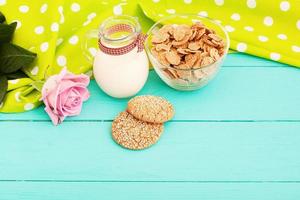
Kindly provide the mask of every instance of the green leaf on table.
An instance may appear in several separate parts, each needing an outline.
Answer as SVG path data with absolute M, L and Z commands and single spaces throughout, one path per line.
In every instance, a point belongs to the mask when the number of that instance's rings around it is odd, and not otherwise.
M 2 43 L 6 43 L 11 41 L 17 25 L 17 22 L 13 22 L 15 23 L 7 24 L 1 24 L 0 22 L 0 44 Z
M 12 73 L 17 71 L 23 67 L 27 67 L 28 66 L 33 62 L 37 55 L 21 47 L 9 43 L 5 43 L 5 44 L 0 45 L 0 73 Z
M 8 82 L 6 76 L 2 75 L 0 75 L 0 104 L 1 104 L 6 94 L 8 86 Z
M 19 70 L 18 71 L 13 73 L 7 74 L 5 74 L 8 80 L 13 80 L 23 78 L 27 78 L 28 77 L 23 71 Z
M 6 19 L 2 12 L 0 12 L 0 23 L 2 23 L 6 21 Z

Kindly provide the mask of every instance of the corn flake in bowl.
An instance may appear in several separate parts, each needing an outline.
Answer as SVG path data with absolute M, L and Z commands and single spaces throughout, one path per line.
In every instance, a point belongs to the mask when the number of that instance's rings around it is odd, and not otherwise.
M 211 19 L 195 15 L 173 15 L 159 21 L 149 30 L 146 42 L 146 48 L 151 62 L 155 70 L 162 80 L 171 87 L 180 90 L 194 90 L 202 87 L 208 83 L 217 73 L 228 51 L 229 45 L 229 39 L 227 33 L 223 27 Z

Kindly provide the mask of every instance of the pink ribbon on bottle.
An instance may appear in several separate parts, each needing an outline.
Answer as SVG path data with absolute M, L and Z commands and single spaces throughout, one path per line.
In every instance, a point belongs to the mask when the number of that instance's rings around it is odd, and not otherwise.
M 107 54 L 112 55 L 122 55 L 132 51 L 136 46 L 138 49 L 137 53 L 143 51 L 144 47 L 144 43 L 147 37 L 148 36 L 142 33 L 139 33 L 134 41 L 131 43 L 122 47 L 114 48 L 108 47 L 104 45 L 101 41 L 101 37 L 99 36 L 98 42 L 99 48 L 101 51 Z M 112 34 L 118 32 L 130 32 L 132 33 L 133 31 L 131 26 L 126 24 L 118 24 L 113 26 L 108 30 L 108 34 Z

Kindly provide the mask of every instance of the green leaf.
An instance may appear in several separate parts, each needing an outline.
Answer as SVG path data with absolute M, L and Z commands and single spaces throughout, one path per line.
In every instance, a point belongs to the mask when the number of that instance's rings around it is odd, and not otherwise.
M 7 25 L 9 24 L 1 24 L 0 22 L 0 44 L 2 43 L 6 43 L 11 41 L 12 38 L 17 25 L 17 22 L 14 22 L 14 23 Z
M 8 86 L 8 82 L 6 76 L 2 75 L 0 75 L 0 104 L 1 104 L 6 94 Z
M 6 75 L 7 79 L 9 80 L 13 80 L 23 78 L 29 77 L 22 71 L 20 70 L 18 71 L 13 73 L 7 74 Z
M 6 21 L 6 19 L 4 15 L 3 16 L 2 12 L 0 12 L 0 23 L 2 23 Z
M 0 45 L 0 72 L 8 74 L 8 73 L 12 73 L 17 71 L 23 67 L 27 67 L 28 66 L 33 62 L 36 57 L 36 54 L 29 51 L 23 48 L 9 43 L 5 43 L 5 44 Z

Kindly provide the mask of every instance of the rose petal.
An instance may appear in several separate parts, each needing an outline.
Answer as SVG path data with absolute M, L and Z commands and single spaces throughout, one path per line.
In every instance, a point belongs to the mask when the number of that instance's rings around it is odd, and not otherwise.
M 80 110 L 80 108 L 74 107 L 71 102 L 73 97 L 72 96 L 71 91 L 72 89 L 69 90 L 69 91 L 65 93 L 58 96 L 57 105 L 57 111 L 61 116 L 65 116 L 65 117 L 69 116 L 73 116 L 75 112 L 76 115 L 79 112 L 76 110 Z M 79 96 L 78 96 L 79 98 L 81 97 Z
M 82 98 L 79 92 L 74 88 L 72 88 L 72 89 L 69 93 L 69 95 L 66 102 L 65 103 L 63 107 L 63 109 L 69 113 L 72 116 L 80 114 L 82 105 Z
M 86 101 L 90 96 L 90 94 L 87 88 L 82 87 L 78 86 L 75 86 L 77 87 L 73 87 L 80 93 L 80 97 L 81 96 L 83 101 Z
M 82 96 L 83 101 L 85 101 L 89 98 L 90 94 L 87 88 L 80 83 L 76 83 L 69 81 L 64 81 L 60 83 L 59 92 L 59 94 L 65 93 L 65 91 L 71 89 L 69 88 L 74 88 L 78 91 L 79 91 L 81 98 Z
M 79 83 L 68 80 L 64 80 L 60 82 L 59 85 L 59 93 L 63 93 L 64 91 L 69 89 L 73 87 L 77 87 L 86 88 L 86 86 L 79 82 L 77 82 Z
M 56 90 L 57 84 L 59 82 L 58 77 L 58 75 L 54 75 L 54 76 L 49 77 L 49 79 L 47 79 L 47 80 L 44 84 L 42 90 L 42 99 L 45 99 L 49 93 L 50 93 L 55 90 Z
M 85 101 L 89 98 L 90 94 L 87 88 L 90 80 L 88 76 L 83 74 L 77 75 L 71 74 L 73 73 L 68 72 L 67 68 L 63 68 L 59 74 L 51 76 L 45 83 L 42 90 L 42 99 L 44 102 L 46 107 L 45 110 L 51 118 L 52 122 L 56 125 L 60 123 L 68 116 L 72 116 L 77 115 L 81 112 L 83 101 Z
M 61 121 L 61 119 L 60 121 L 58 115 L 55 114 L 48 104 L 46 100 L 44 103 L 45 103 L 45 110 L 48 115 L 50 118 L 52 122 L 55 126 L 59 124 Z
M 67 116 L 76 116 L 80 114 L 82 109 L 82 101 L 81 100 L 79 104 L 78 105 L 78 106 L 70 108 L 68 107 L 64 107 L 65 112 L 67 112 L 70 114 Z
M 88 76 L 84 74 L 75 75 L 70 73 L 69 73 L 65 74 L 65 75 L 63 79 L 66 80 L 70 80 L 70 81 L 83 84 L 84 86 L 88 86 L 90 81 L 90 80 L 89 76 Z
M 68 97 L 70 94 L 73 88 L 71 88 L 73 87 L 69 88 L 61 93 L 60 94 L 61 101 L 62 105 L 64 105 L 68 99 Z
M 46 98 L 49 104 L 52 108 L 55 114 L 56 113 L 57 115 L 57 100 L 59 95 L 60 85 L 57 85 L 57 86 L 56 90 L 54 90 L 48 93 L 48 96 L 47 94 Z
M 43 98 L 49 93 L 47 92 L 52 92 L 62 80 L 64 77 L 68 72 L 66 68 L 63 68 L 59 74 L 55 75 L 53 75 L 47 79 L 47 80 L 44 84 L 42 90 L 42 96 Z
M 68 116 L 68 113 L 65 113 L 63 109 L 63 105 L 62 100 L 60 94 L 57 98 L 57 103 L 56 112 L 61 116 Z

